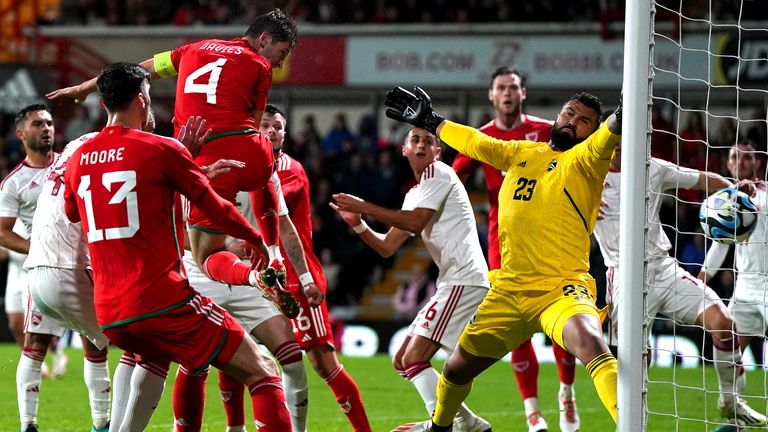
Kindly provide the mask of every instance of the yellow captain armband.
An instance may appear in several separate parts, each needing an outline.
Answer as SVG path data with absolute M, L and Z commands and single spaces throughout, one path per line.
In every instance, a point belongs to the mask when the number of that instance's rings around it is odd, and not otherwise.
M 172 62 L 171 55 L 171 51 L 167 51 L 161 53 L 155 54 L 153 58 L 153 64 L 155 71 L 160 78 L 164 78 L 176 76 L 178 73 L 175 68 Z

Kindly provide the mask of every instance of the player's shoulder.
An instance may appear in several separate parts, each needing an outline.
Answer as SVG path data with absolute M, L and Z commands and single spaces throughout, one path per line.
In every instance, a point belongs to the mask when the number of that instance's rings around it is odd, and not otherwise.
M 0 190 L 4 190 L 18 185 L 24 175 L 25 168 L 29 166 L 24 159 L 13 168 L 9 172 L 0 182 Z
M 98 132 L 90 132 L 70 141 L 71 142 L 67 143 L 62 152 L 58 157 L 62 160 L 66 160 L 70 156 L 79 148 L 87 142 L 98 135 Z
M 284 152 L 282 152 L 280 156 L 276 161 L 277 168 L 276 166 L 277 171 L 287 171 L 299 174 L 306 172 L 302 163 L 296 159 Z
M 422 175 L 421 182 L 428 181 L 426 180 L 434 179 L 451 182 L 455 179 L 455 180 L 459 180 L 453 168 L 443 162 L 438 160 L 426 167 Z

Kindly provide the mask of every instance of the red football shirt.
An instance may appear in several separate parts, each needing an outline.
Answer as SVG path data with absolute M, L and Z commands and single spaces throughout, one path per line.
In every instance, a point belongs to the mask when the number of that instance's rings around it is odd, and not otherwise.
M 458 154 L 454 160 L 453 167 L 458 175 L 471 174 L 478 166 L 482 166 L 484 172 L 490 207 L 488 218 L 489 222 L 488 237 L 488 256 L 489 266 L 491 270 L 500 268 L 501 263 L 500 250 L 498 242 L 498 197 L 505 173 L 487 164 L 474 160 L 463 154 Z M 493 120 L 478 130 L 492 137 L 503 140 L 523 140 L 541 142 L 548 142 L 550 138 L 552 122 L 536 117 L 528 115 L 523 115 L 523 124 L 513 129 L 502 129 L 497 126 L 495 120 Z
M 295 226 L 303 247 L 308 267 L 317 286 L 324 292 L 326 291 L 326 280 L 320 263 L 313 250 L 311 210 L 309 191 L 309 181 L 301 163 L 283 152 L 276 162 L 276 168 L 285 200 L 290 213 L 290 217 Z M 297 279 L 296 272 L 289 260 L 285 260 L 286 271 Z M 280 246 L 282 255 L 287 256 L 281 242 Z
M 141 319 L 184 304 L 194 293 L 187 282 L 181 259 L 183 247 L 183 228 L 181 215 L 176 206 L 179 192 L 205 211 L 216 211 L 228 231 L 254 240 L 260 238 L 232 205 L 218 197 L 210 188 L 208 179 L 193 161 L 187 149 L 176 140 L 119 126 L 106 128 L 91 140 L 76 150 L 67 163 L 65 178 L 65 211 L 71 222 L 81 221 L 90 252 L 94 277 L 94 299 L 99 326 L 105 328 Z
M 178 74 L 176 96 L 174 126 L 177 134 L 180 127 L 185 124 L 190 116 L 202 116 L 215 133 L 247 129 L 259 129 L 253 118 L 253 111 L 263 111 L 266 106 L 268 94 L 272 79 L 272 69 L 268 60 L 259 54 L 246 40 L 239 38 L 230 41 L 210 39 L 181 46 L 171 53 L 171 60 Z

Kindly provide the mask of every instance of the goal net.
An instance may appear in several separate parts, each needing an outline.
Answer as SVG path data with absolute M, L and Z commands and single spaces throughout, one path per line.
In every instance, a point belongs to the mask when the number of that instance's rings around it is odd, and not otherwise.
M 738 335 L 752 342 L 740 351 L 729 351 L 727 334 L 716 303 L 707 301 L 702 288 L 694 298 L 679 270 L 672 283 L 660 276 L 660 253 L 646 244 L 643 290 L 644 315 L 650 335 L 644 350 L 650 362 L 638 389 L 643 393 L 641 420 L 646 431 L 688 431 L 741 430 L 726 427 L 730 424 L 743 426 L 768 414 L 768 378 L 765 367 L 765 321 L 768 317 L 768 245 L 765 230 L 759 228 L 746 241 L 727 248 L 718 247 L 718 257 L 705 257 L 713 242 L 703 232 L 699 222 L 699 205 L 715 188 L 707 187 L 702 190 L 687 190 L 680 185 L 664 190 L 652 190 L 652 162 L 647 158 L 645 202 L 641 205 L 648 211 L 655 196 L 663 200 L 658 220 L 646 213 L 645 237 L 652 233 L 654 223 L 664 231 L 673 246 L 669 252 L 679 268 L 696 278 L 703 269 L 709 275 L 708 284 L 733 315 Z M 728 1 L 656 0 L 650 6 L 650 57 L 647 129 L 649 157 L 666 160 L 680 166 L 719 174 L 734 182 L 742 178 L 766 181 L 766 103 L 768 99 L 768 22 L 765 2 L 753 0 Z M 760 211 L 757 224 L 766 224 L 765 189 L 763 184 L 754 200 Z M 698 299 L 713 313 L 700 316 L 698 322 L 691 322 Z M 658 308 L 674 311 L 665 315 L 649 316 Z M 745 405 L 755 411 L 738 412 Z M 635 22 L 627 15 L 627 24 Z

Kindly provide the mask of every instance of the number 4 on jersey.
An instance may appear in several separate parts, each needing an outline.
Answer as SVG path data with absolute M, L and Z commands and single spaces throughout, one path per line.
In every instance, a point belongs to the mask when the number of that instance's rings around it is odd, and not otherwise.
M 227 60 L 226 58 L 221 58 L 199 68 L 189 75 L 185 81 L 184 94 L 195 93 L 206 94 L 206 103 L 216 105 L 216 91 L 220 74 L 223 66 Z M 195 80 L 204 75 L 210 73 L 210 75 L 207 83 L 203 84 L 195 83 Z

